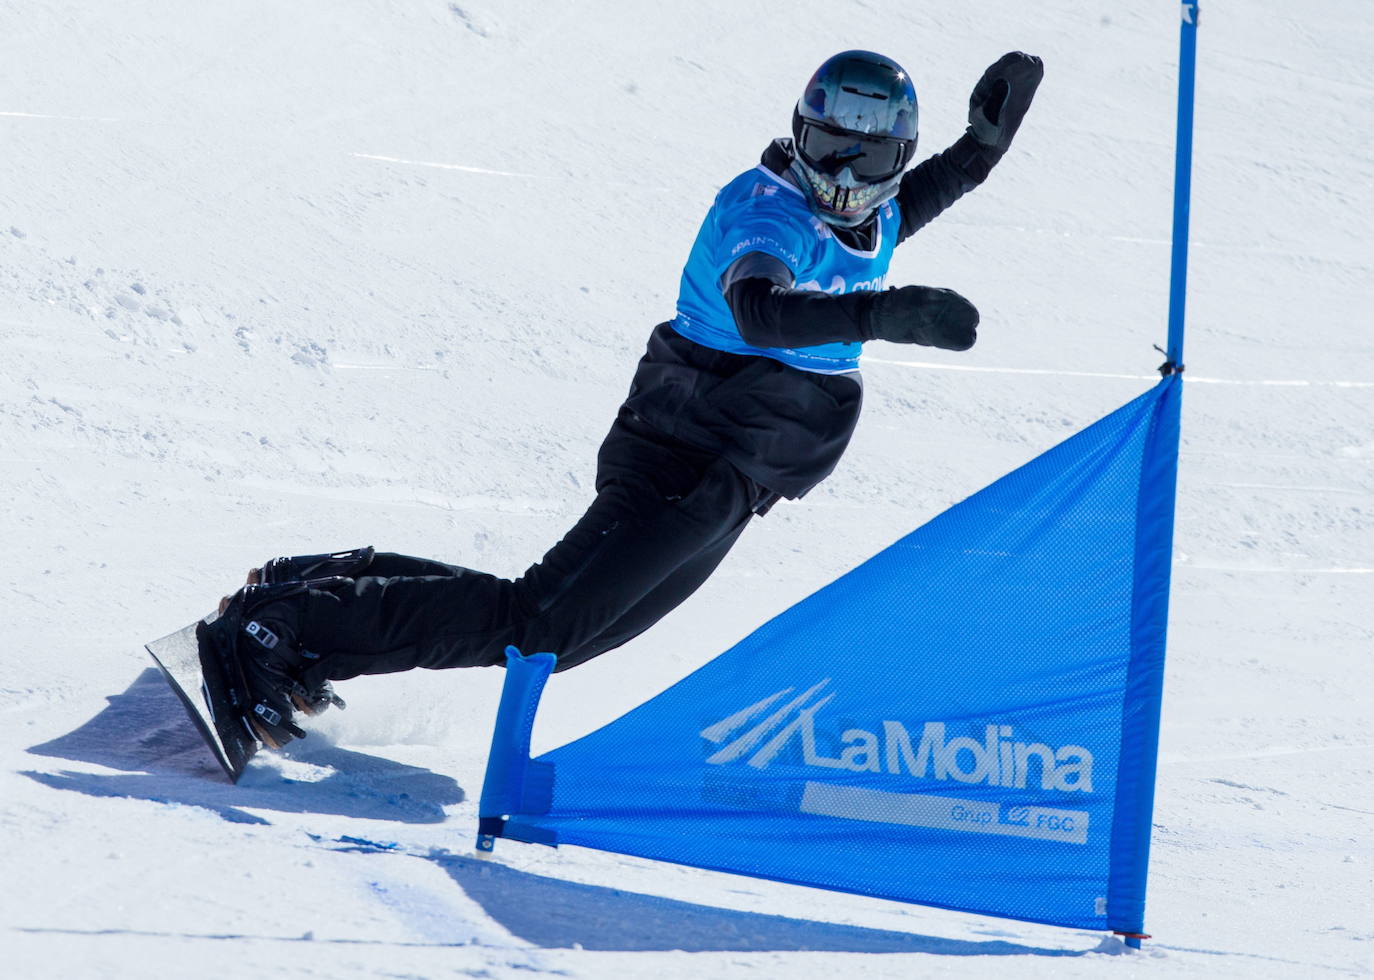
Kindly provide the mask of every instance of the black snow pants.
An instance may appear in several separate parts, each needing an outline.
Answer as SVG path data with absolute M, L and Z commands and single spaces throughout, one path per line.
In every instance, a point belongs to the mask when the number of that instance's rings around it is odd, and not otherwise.
M 690 596 L 717 567 L 755 513 L 764 511 L 777 497 L 742 474 L 727 460 L 673 439 L 624 410 L 604 442 L 598 457 L 597 495 L 582 519 L 539 561 L 515 581 L 435 561 L 379 553 L 364 575 L 340 590 L 307 592 L 301 620 L 302 643 L 322 658 L 310 678 L 336 680 L 421 667 L 433 669 L 503 664 L 507 644 L 527 653 L 555 652 L 559 670 L 578 665 L 639 635 Z

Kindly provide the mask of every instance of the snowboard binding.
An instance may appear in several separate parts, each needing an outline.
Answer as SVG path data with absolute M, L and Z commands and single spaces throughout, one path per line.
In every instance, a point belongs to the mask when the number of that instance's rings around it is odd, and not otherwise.
M 219 617 L 198 627 L 197 639 L 200 646 L 208 702 L 218 696 L 235 713 L 253 738 L 274 749 L 307 734 L 291 720 L 295 711 L 314 716 L 331 706 L 346 707 L 327 680 L 308 684 L 303 678 L 307 670 L 319 662 L 320 657 L 304 648 L 299 639 L 299 606 L 291 601 L 311 589 L 331 589 L 350 581 L 342 575 L 247 585 L 221 604 Z M 332 562 L 336 556 L 307 556 Z
M 310 580 L 332 578 L 353 578 L 366 569 L 374 557 L 375 548 L 369 546 L 361 548 L 323 554 L 273 558 L 259 568 L 250 569 L 246 580 L 248 585 L 272 585 Z

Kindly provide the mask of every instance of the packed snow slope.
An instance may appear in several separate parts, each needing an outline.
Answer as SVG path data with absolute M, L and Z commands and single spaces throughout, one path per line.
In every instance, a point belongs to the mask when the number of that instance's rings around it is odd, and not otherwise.
M 957 287 L 983 310 L 981 342 L 966 355 L 872 344 L 866 354 L 867 408 L 855 443 L 829 483 L 759 520 L 702 592 L 643 638 L 551 683 L 535 736 L 539 751 L 596 728 L 711 658 L 754 627 L 945 508 L 1145 389 L 1165 334 L 1179 7 L 1174 3 L 852 0 L 648 5 L 524 0 L 166 3 L 144 0 L 0 0 L 0 454 L 6 558 L 0 577 L 0 948 L 7 977 L 421 977 L 1170 976 L 1314 977 L 1374 973 L 1374 698 L 1367 680 L 1374 619 L 1374 246 L 1374 19 L 1365 3 L 1210 3 L 1201 23 L 1189 340 L 1174 593 L 1146 951 L 1126 956 L 1115 939 L 760 882 L 600 853 L 503 843 L 493 865 L 471 858 L 476 802 L 501 671 L 423 672 L 348 682 L 349 710 L 322 719 L 289 753 L 263 753 L 236 788 L 224 783 L 140 648 L 186 624 L 268 556 L 370 544 L 516 575 L 557 539 L 591 498 L 594 455 L 653 324 L 671 316 L 681 264 L 713 193 L 786 129 L 799 88 L 822 58 L 847 47 L 879 48 L 910 67 L 922 99 L 922 156 L 961 133 L 969 90 L 987 63 L 1018 47 L 1044 57 L 1047 78 L 1013 149 L 988 182 L 897 253 L 890 280 Z

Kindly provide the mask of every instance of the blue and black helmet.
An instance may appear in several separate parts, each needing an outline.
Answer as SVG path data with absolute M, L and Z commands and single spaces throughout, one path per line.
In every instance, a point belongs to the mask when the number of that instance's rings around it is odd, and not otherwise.
M 918 129 L 918 106 L 914 87 L 907 73 L 894 61 L 871 51 L 853 50 L 837 54 L 825 61 L 811 78 L 793 113 L 794 168 L 819 217 L 831 224 L 850 227 L 863 223 L 881 203 L 895 195 L 901 174 L 915 153 Z

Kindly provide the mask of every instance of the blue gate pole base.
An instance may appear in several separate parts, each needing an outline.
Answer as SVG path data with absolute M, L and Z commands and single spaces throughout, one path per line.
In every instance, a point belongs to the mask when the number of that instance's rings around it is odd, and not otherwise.
M 506 676 L 498 709 L 479 806 L 479 821 L 475 852 L 483 857 L 493 852 L 496 838 L 504 836 L 511 815 L 547 813 L 552 791 L 552 766 L 530 760 L 530 747 L 533 724 L 542 690 L 556 663 L 554 653 L 539 653 L 525 658 L 514 646 L 507 648 Z M 539 837 L 535 842 L 555 843 L 541 835 L 529 835 Z

